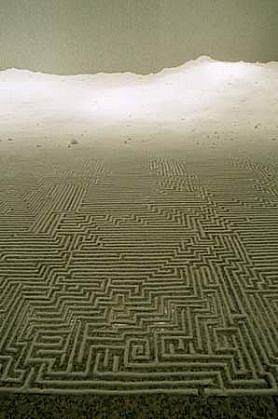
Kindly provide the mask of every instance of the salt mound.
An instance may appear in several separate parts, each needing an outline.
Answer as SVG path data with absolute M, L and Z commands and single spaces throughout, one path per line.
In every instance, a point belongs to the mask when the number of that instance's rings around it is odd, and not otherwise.
M 64 76 L 40 73 L 27 70 L 8 69 L 0 72 L 0 135 L 11 135 L 17 133 L 24 135 L 35 134 L 63 133 L 96 130 L 100 132 L 111 129 L 114 134 L 126 130 L 137 132 L 149 130 L 169 130 L 180 133 L 188 133 L 193 127 L 204 130 L 209 126 L 214 126 L 221 130 L 228 130 L 232 125 L 235 129 L 247 131 L 254 128 L 254 124 L 260 124 L 271 130 L 277 130 L 278 100 L 278 62 L 272 62 L 265 64 L 258 63 L 254 64 L 242 62 L 222 62 L 203 56 L 178 67 L 165 69 L 158 73 L 145 76 L 129 73 L 104 74 Z

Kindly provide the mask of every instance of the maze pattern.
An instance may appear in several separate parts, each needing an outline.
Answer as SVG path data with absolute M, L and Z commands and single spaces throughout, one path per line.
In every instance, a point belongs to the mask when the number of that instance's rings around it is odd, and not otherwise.
M 0 156 L 0 391 L 41 392 L 109 392 L 113 393 L 172 392 L 215 395 L 244 394 L 278 394 L 278 166 L 273 154 L 272 161 L 234 153 L 199 151 L 194 148 L 174 153 L 154 151 L 103 151 L 83 150 L 18 152 Z

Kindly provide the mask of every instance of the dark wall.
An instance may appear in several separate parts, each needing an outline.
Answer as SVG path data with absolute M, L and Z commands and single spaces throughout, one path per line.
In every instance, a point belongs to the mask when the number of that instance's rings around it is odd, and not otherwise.
M 14 67 L 46 72 L 64 74 L 124 71 L 131 71 L 139 73 L 146 73 L 181 64 L 200 55 L 208 55 L 221 60 L 244 60 L 254 62 L 278 61 L 278 0 L 0 0 L 0 69 Z

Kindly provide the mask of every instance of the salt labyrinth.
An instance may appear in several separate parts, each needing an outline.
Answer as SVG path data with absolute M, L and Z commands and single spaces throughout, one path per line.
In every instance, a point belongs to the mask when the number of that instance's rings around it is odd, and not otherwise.
M 179 67 L 146 76 L 130 74 L 106 74 L 71 76 L 56 76 L 12 69 L 0 72 L 0 392 L 28 393 L 133 394 L 176 393 L 199 396 L 256 395 L 278 395 L 278 119 L 278 64 L 225 63 L 203 57 Z

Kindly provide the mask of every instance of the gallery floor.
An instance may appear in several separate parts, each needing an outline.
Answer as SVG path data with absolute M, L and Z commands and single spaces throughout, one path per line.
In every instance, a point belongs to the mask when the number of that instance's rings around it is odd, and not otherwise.
M 215 398 L 254 400 L 268 400 L 266 405 L 275 404 L 278 393 L 278 138 L 225 138 L 220 141 L 217 136 L 202 140 L 194 138 L 177 142 L 123 142 L 119 145 L 74 143 L 70 147 L 39 144 L 18 145 L 16 139 L 2 140 L 0 156 L 0 391 L 4 407 L 8 399 L 38 397 L 120 397 L 187 397 L 211 400 Z

